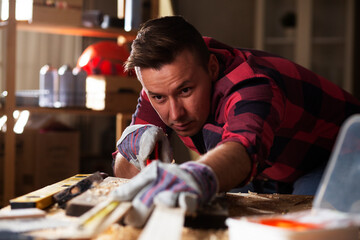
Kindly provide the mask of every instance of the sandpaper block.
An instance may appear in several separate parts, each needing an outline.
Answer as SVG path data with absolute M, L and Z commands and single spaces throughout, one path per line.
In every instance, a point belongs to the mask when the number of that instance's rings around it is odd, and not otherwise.
M 53 196 L 54 201 L 62 208 L 65 208 L 68 201 L 84 192 L 89 189 L 100 184 L 103 180 L 103 174 L 99 172 L 96 172 L 85 178 L 73 185 L 57 193 Z
M 111 191 L 122 184 L 129 181 L 129 179 L 120 178 L 112 177 L 107 177 L 99 185 L 92 188 L 80 195 L 67 202 L 66 207 L 66 212 L 65 210 L 66 215 L 71 216 L 79 216 L 83 214 L 92 208 L 96 205 L 108 199 L 108 196 Z

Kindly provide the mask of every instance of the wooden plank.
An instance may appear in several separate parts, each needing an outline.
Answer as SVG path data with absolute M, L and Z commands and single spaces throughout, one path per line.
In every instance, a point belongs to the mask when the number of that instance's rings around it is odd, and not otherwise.
M 302 195 L 272 194 L 259 194 L 250 192 L 248 193 L 227 193 L 226 196 L 229 206 L 229 217 L 239 217 L 252 215 L 273 214 L 285 214 L 291 212 L 306 210 L 311 209 L 313 198 L 313 196 Z
M 18 209 L 12 210 L 11 211 L 9 207 L 8 209 L 1 211 L 0 212 L 0 219 L 10 219 L 29 218 L 34 218 L 45 217 L 46 213 L 46 212 L 40 209 L 36 208 Z
M 130 210 L 131 206 L 131 202 L 121 202 L 115 201 L 110 199 L 110 200 L 101 203 L 97 205 L 89 211 L 82 215 L 79 221 L 79 223 L 76 227 L 77 230 L 74 235 L 77 237 L 92 237 L 97 235 L 105 230 L 112 224 L 118 221 Z
M 156 206 L 152 214 L 140 236 L 138 240 L 150 240 L 154 239 L 161 240 L 177 240 L 181 239 L 182 229 L 183 229 L 185 212 L 182 208 L 170 208 L 162 206 Z
M 120 185 L 124 183 L 130 181 L 127 179 L 111 177 L 108 177 L 102 182 L 97 186 L 93 188 L 74 198 L 67 203 L 66 210 L 66 215 L 71 216 L 79 216 L 83 214 L 98 204 L 107 200 L 109 193 L 114 189 Z

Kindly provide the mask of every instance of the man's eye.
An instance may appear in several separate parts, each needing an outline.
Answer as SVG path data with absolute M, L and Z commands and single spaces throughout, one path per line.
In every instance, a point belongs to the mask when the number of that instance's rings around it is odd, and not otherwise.
M 154 96 L 153 95 L 153 99 L 155 99 L 156 101 L 160 101 L 164 98 L 162 96 L 158 95 Z
M 183 95 L 187 95 L 191 93 L 191 88 L 189 87 L 185 88 L 184 87 L 181 91 L 181 92 Z
M 190 88 L 185 88 L 181 90 L 183 91 L 181 92 L 186 93 L 190 91 Z

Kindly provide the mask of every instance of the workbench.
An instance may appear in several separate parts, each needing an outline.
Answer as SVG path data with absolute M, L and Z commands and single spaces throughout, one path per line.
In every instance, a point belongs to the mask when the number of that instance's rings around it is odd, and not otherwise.
M 250 192 L 248 193 L 227 193 L 222 196 L 222 201 L 226 203 L 229 217 L 236 217 L 256 215 L 275 214 L 281 214 L 310 209 L 312 204 L 313 196 L 270 194 L 258 194 Z M 223 240 L 228 239 L 228 233 L 227 229 L 223 227 L 219 228 L 206 228 L 206 221 L 201 228 L 191 226 L 191 222 L 187 227 L 186 219 L 182 232 L 182 239 L 190 240 L 193 239 L 219 239 Z M 108 229 L 93 239 L 99 240 L 110 239 L 122 239 L 126 240 L 137 239 L 142 230 L 136 228 L 115 223 L 111 225 Z M 82 194 L 87 194 L 91 193 L 96 198 L 82 198 L 89 201 L 106 199 L 106 196 L 116 187 L 124 183 L 124 179 L 120 179 L 109 177 L 104 180 L 104 184 L 102 184 Z M 56 204 L 45 210 L 47 214 L 59 219 L 71 222 L 75 222 L 78 217 L 70 217 L 65 214 L 65 210 L 60 208 Z M 52 229 L 50 230 L 42 230 L 33 232 L 31 235 L 43 238 L 52 238 L 63 229 Z M 7 207 L 1 210 L 2 212 L 11 209 Z
M 313 197 L 309 196 L 272 194 L 240 193 L 227 193 L 225 197 L 228 203 L 229 217 L 237 217 L 254 215 L 275 214 L 283 214 L 291 212 L 309 209 L 311 208 Z M 182 233 L 182 240 L 196 240 L 200 239 L 217 240 L 228 240 L 228 233 L 227 229 L 203 229 L 187 227 L 184 227 Z M 141 229 L 132 228 L 132 227 L 116 225 L 114 224 L 105 232 L 96 238 L 98 240 L 110 239 L 127 240 L 135 240 L 141 234 Z

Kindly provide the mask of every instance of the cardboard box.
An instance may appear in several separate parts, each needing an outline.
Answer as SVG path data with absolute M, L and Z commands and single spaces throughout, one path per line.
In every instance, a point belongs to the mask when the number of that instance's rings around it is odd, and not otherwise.
M 61 2 L 62 5 L 66 5 L 63 7 L 71 8 L 75 8 L 82 9 L 83 4 L 83 0 L 62 0 L 57 2 Z M 36 5 L 40 5 L 44 6 L 46 5 L 46 1 L 42 0 L 33 0 L 33 4 Z M 53 5 L 56 5 L 55 0 Z
M 142 87 L 140 83 L 136 78 L 115 76 L 92 75 L 87 77 L 86 82 L 86 107 L 95 110 L 106 110 L 120 112 L 134 112 L 137 104 L 137 100 Z
M 43 131 L 40 129 L 26 129 L 23 134 L 17 135 L 16 166 L 16 195 L 21 195 L 65 179 L 79 173 L 80 158 L 79 154 L 80 148 L 79 132 L 74 130 L 70 131 Z
M 74 8 L 63 8 L 50 7 L 46 6 L 34 5 L 33 8 L 33 16 L 31 22 L 31 23 L 48 24 L 53 24 L 62 26 L 66 26 L 81 27 L 82 25 L 82 9 Z

